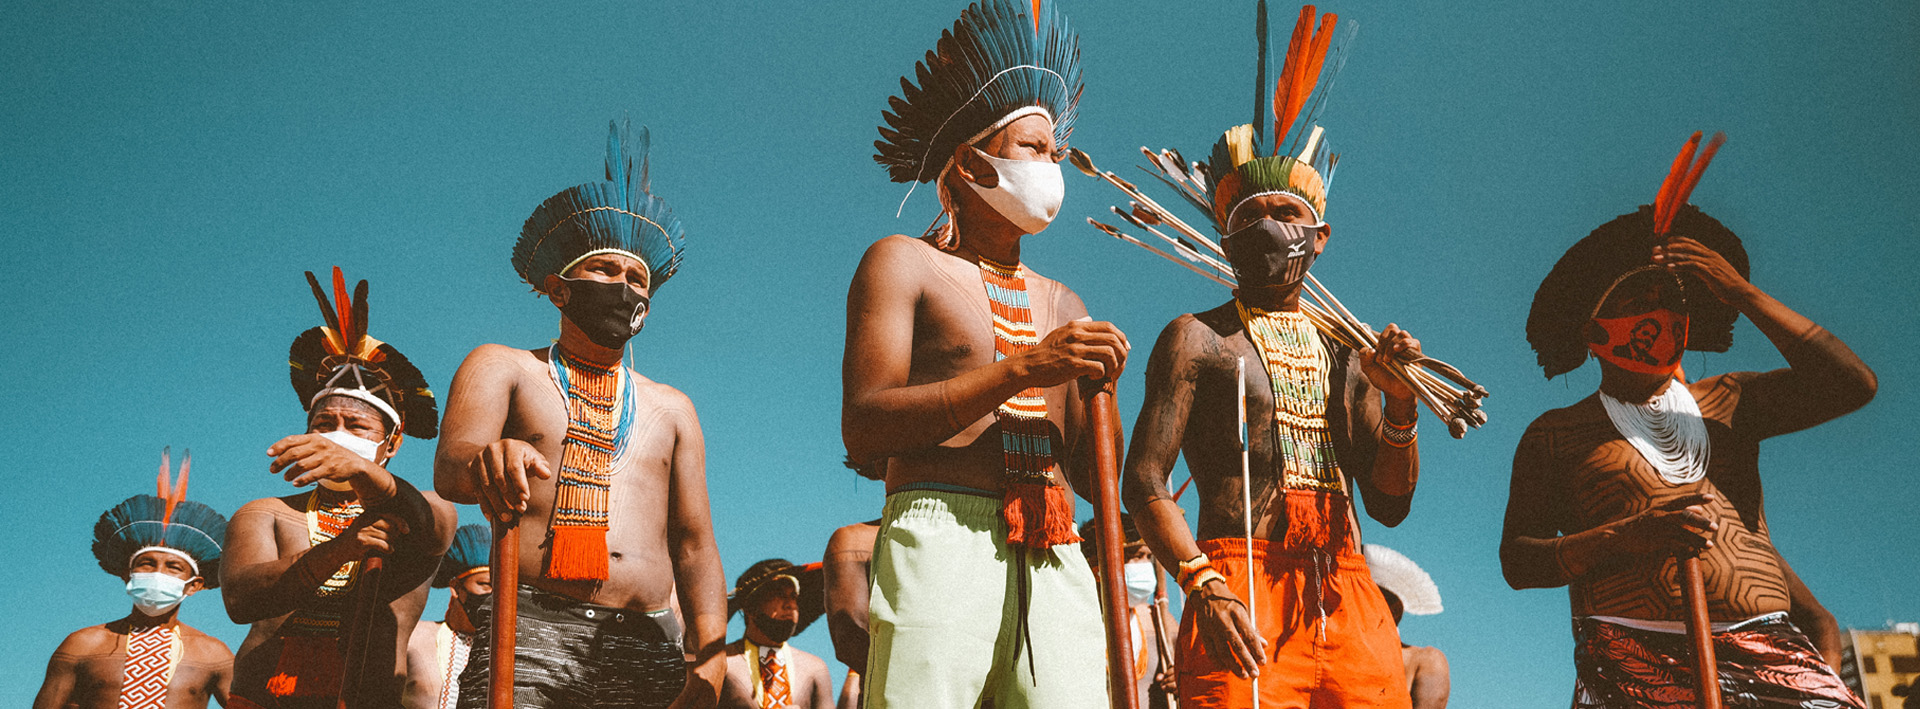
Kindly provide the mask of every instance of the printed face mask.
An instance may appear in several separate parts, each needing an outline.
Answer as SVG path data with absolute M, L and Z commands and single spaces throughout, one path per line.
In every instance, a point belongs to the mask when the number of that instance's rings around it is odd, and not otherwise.
M 1123 568 L 1130 605 L 1143 605 L 1153 603 L 1157 585 L 1152 563 L 1148 561 L 1127 562 Z
M 975 152 L 990 163 L 998 175 L 997 187 L 989 188 L 968 181 L 967 184 L 1001 215 L 1025 233 L 1035 234 L 1045 229 L 1057 215 L 1064 197 L 1064 181 L 1059 164 L 1046 161 L 1012 160 L 990 156 L 974 148 Z
M 126 589 L 128 594 L 133 600 L 135 608 L 147 616 L 159 616 L 175 608 L 186 596 L 185 588 L 187 581 L 168 574 L 144 572 L 130 574 Z
M 1318 228 L 1263 218 L 1224 237 L 1221 244 L 1237 274 L 1240 288 L 1289 285 L 1303 280 L 1316 255 L 1313 247 Z
M 320 434 L 321 437 L 333 442 L 363 458 L 379 465 L 378 451 L 382 442 L 367 439 L 344 430 L 336 430 Z M 353 489 L 350 483 L 328 479 L 319 481 L 322 486 L 335 491 L 345 491 Z
M 755 612 L 753 621 L 756 628 L 774 642 L 784 642 L 794 634 L 797 623 L 794 619 L 783 619 Z
M 623 282 L 606 282 L 589 279 L 562 278 L 569 288 L 566 302 L 561 309 L 564 316 L 585 334 L 595 344 L 612 349 L 620 349 L 642 329 L 650 304 L 649 298 Z
M 1673 373 L 1679 366 L 1686 346 L 1689 318 L 1665 307 L 1645 314 L 1615 318 L 1593 318 L 1607 336 L 1606 342 L 1587 344 L 1593 353 L 1603 360 L 1627 371 L 1646 374 L 1667 375 Z

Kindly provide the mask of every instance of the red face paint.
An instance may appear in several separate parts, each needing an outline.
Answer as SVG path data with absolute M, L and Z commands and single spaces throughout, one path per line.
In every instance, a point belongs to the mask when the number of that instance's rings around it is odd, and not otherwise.
M 1606 332 L 1607 340 L 1603 343 L 1589 343 L 1589 347 L 1597 357 L 1622 369 L 1636 373 L 1665 375 L 1673 373 L 1679 366 L 1686 346 L 1689 317 L 1669 309 L 1662 308 L 1644 314 L 1614 318 L 1593 318 L 1594 322 Z

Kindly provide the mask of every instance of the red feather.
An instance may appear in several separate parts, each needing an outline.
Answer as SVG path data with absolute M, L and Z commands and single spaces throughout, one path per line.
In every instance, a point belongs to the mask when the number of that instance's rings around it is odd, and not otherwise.
M 1724 133 L 1716 132 L 1694 162 L 1684 182 L 1680 184 L 1676 192 L 1669 200 L 1666 216 L 1659 226 L 1657 233 L 1664 235 L 1670 228 L 1671 223 L 1679 208 L 1685 205 L 1704 171 L 1726 139 Z
M 1279 74 L 1272 100 L 1274 114 L 1273 153 L 1278 155 L 1279 145 L 1288 133 L 1297 114 L 1297 108 L 1293 104 L 1293 95 L 1304 74 L 1305 54 L 1309 52 L 1316 9 L 1314 5 L 1304 5 L 1290 39 L 1286 56 Z
M 1654 220 L 1656 234 L 1663 233 L 1662 225 L 1669 210 L 1672 195 L 1685 176 L 1693 154 L 1702 134 L 1696 130 L 1676 157 L 1656 197 Z
M 1032 18 L 1034 27 L 1035 35 L 1038 36 L 1040 27 L 1040 11 L 1043 0 L 1032 0 Z
M 164 448 L 157 478 L 157 496 L 164 500 L 168 497 L 170 485 L 170 446 Z
M 343 273 L 336 265 L 333 269 L 333 291 L 335 310 L 339 319 L 340 327 L 339 334 L 342 346 L 346 353 L 352 353 L 357 343 L 351 335 L 357 325 L 352 320 L 351 303 L 348 298 Z
M 170 523 L 171 517 L 179 503 L 184 500 L 191 461 L 190 450 L 183 452 L 183 461 L 178 480 L 175 485 L 171 495 L 165 497 L 167 502 L 166 509 L 163 519 L 163 528 Z

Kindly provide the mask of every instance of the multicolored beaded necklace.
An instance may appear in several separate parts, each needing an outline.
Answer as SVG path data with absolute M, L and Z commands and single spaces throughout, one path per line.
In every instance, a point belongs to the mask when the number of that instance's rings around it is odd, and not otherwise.
M 1008 543 L 1039 549 L 1080 541 L 1073 529 L 1073 501 L 1063 487 L 1052 484 L 1057 467 L 1051 450 L 1053 430 L 1042 388 L 1029 387 L 1001 404 L 996 411 L 1004 451 L 1003 516 L 1008 525 Z M 1015 356 L 1037 345 L 1040 340 L 1032 316 L 1022 265 L 1006 266 L 980 256 L 979 267 L 992 313 L 996 362 Z
M 1345 481 L 1337 462 L 1326 417 L 1328 384 L 1331 371 L 1330 357 L 1314 325 L 1300 312 L 1264 311 L 1237 304 L 1249 333 L 1264 362 L 1272 386 L 1279 455 L 1283 468 L 1283 482 L 1286 487 L 1327 492 L 1345 492 Z
M 290 616 L 282 625 L 280 635 L 285 636 L 337 636 L 340 625 L 345 596 L 352 588 L 360 567 L 360 561 L 350 561 L 340 566 L 314 593 L 316 602 L 307 604 Z M 308 495 L 305 512 L 310 545 L 316 546 L 333 539 L 348 528 L 365 510 L 356 494 L 349 492 L 336 492 L 317 488 Z
M 633 410 L 632 385 L 622 364 L 605 367 L 570 356 L 557 344 L 549 349 L 552 377 L 567 403 L 568 426 L 562 449 L 554 509 L 549 523 L 553 538 L 548 574 L 550 578 L 568 580 L 605 580 L 608 576 L 608 508 L 614 465 L 624 451 Z

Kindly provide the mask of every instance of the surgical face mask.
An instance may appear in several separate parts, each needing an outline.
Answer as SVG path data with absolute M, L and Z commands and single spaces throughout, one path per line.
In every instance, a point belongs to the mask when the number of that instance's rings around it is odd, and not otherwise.
M 1153 603 L 1158 585 L 1152 562 L 1147 561 L 1127 562 L 1122 568 L 1130 605 L 1143 605 Z
M 147 572 L 130 573 L 126 589 L 128 594 L 133 600 L 135 608 L 147 616 L 159 616 L 175 608 L 187 595 L 185 589 L 187 581 L 168 574 Z
M 1269 218 L 1263 218 L 1224 237 L 1221 244 L 1237 274 L 1239 286 L 1243 288 L 1292 285 L 1302 280 L 1317 255 L 1314 250 L 1314 238 L 1318 232 L 1318 227 L 1283 222 Z
M 998 175 L 997 187 L 988 188 L 972 182 L 967 182 L 984 200 L 1011 223 L 1027 234 L 1034 234 L 1044 230 L 1057 215 L 1064 197 L 1064 181 L 1059 164 L 1047 161 L 1013 160 L 994 157 L 974 148 L 975 152 L 992 166 Z
M 623 349 L 627 341 L 641 330 L 650 307 L 650 299 L 624 282 L 611 282 L 560 277 L 568 288 L 566 302 L 561 308 L 563 315 L 597 345 L 612 349 Z
M 1646 374 L 1669 375 L 1678 369 L 1687 341 L 1689 318 L 1670 309 L 1660 308 L 1644 314 L 1617 318 L 1594 318 L 1593 322 L 1605 332 L 1607 341 L 1587 344 L 1591 351 L 1601 359 L 1627 371 Z
M 367 439 L 344 430 L 336 430 L 320 434 L 320 436 L 376 464 L 380 463 L 378 452 L 382 442 Z M 319 480 L 322 486 L 334 491 L 345 491 L 353 489 L 350 483 L 328 479 Z

